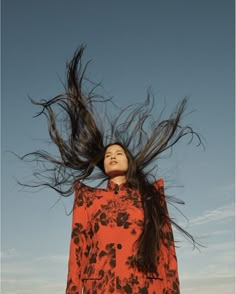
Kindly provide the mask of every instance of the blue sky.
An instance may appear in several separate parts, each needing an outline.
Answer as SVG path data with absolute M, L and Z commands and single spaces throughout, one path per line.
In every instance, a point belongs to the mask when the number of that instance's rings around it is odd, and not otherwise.
M 171 158 L 160 160 L 158 174 L 168 184 L 182 187 L 169 189 L 168 193 L 183 199 L 187 204 L 180 208 L 188 218 L 188 222 L 169 206 L 170 214 L 206 246 L 200 252 L 195 250 L 175 232 L 176 239 L 181 241 L 177 250 L 182 294 L 234 294 L 235 259 L 234 255 L 235 247 L 234 146 L 234 95 L 234 1 L 230 0 L 128 1 L 84 1 L 72 0 L 66 1 L 2 0 L 2 51 L 1 95 L 1 157 L 2 161 L 1 180 L 1 211 L 2 239 L 1 254 L 2 276 L 2 294 L 39 294 L 64 293 L 66 283 L 67 265 L 71 225 L 71 216 L 65 215 L 72 207 L 73 197 L 59 201 L 56 193 L 48 190 L 34 191 L 20 189 L 15 180 L 29 179 L 33 168 L 8 154 L 7 149 L 22 154 L 37 149 L 48 149 L 45 141 L 48 137 L 46 124 L 43 118 L 32 118 L 38 110 L 28 101 L 28 95 L 36 99 L 48 99 L 63 91 L 61 80 L 65 79 L 65 64 L 71 57 L 75 49 L 82 43 L 87 43 L 85 60 L 93 59 L 87 72 L 94 81 L 103 81 L 105 95 L 114 97 L 114 101 L 121 106 L 143 100 L 150 85 L 157 101 L 153 116 L 166 104 L 168 113 L 185 96 L 191 96 L 187 110 L 192 111 L 184 120 L 205 138 L 205 150 L 181 143 L 177 146 Z

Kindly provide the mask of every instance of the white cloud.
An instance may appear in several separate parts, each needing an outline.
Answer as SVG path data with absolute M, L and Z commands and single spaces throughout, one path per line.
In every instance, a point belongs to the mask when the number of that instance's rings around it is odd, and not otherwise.
M 66 261 L 63 265 L 57 263 L 64 262 L 67 258 L 64 256 L 58 256 L 53 256 L 39 257 L 35 257 L 21 256 L 20 258 L 5 260 L 2 266 L 2 283 L 1 285 L 3 293 L 12 294 L 32 294 L 30 293 L 39 294 L 49 294 L 54 293 L 61 294 L 65 292 L 67 272 L 67 265 Z
M 2 270 L 2 274 L 7 275 L 15 275 L 19 276 L 28 275 L 34 275 L 39 274 L 45 272 L 45 266 L 52 268 L 56 269 L 65 268 L 67 267 L 68 257 L 69 256 L 63 255 L 55 255 L 55 256 L 33 257 L 28 258 L 30 257 L 23 256 L 19 258 L 6 261 L 6 260 L 1 264 Z M 58 264 L 63 264 L 61 265 L 58 268 Z
M 63 282 L 59 282 L 57 283 L 52 281 L 48 282 L 41 280 L 32 279 L 26 280 L 17 280 L 11 279 L 13 280 L 8 279 L 10 280 L 5 280 L 2 288 L 3 292 L 3 293 L 12 294 L 33 294 L 31 293 L 38 294 L 52 294 L 50 293 L 64 294 L 65 292 L 66 284 L 66 280 L 62 283 Z
M 11 262 L 3 262 L 1 266 L 2 268 L 2 274 L 5 275 L 22 275 L 29 275 L 35 272 L 36 270 L 35 266 L 27 261 L 26 261 L 15 260 L 10 263 Z
M 223 186 L 221 186 L 221 188 L 223 191 L 230 192 L 234 192 L 235 190 L 235 183 L 233 183 Z
M 236 217 L 235 216 L 235 203 L 233 202 L 225 205 L 212 210 L 206 210 L 201 216 L 190 219 L 190 221 L 189 221 L 191 225 L 200 225 L 205 224 L 211 222 L 218 222 L 227 220 L 230 218 Z
M 198 293 L 205 294 L 234 294 L 235 292 L 234 276 L 226 277 L 216 277 L 218 276 L 213 277 L 206 274 L 205 276 L 197 277 L 193 279 L 194 278 L 184 278 L 182 279 L 181 288 L 181 294 L 200 294 Z
M 188 250 L 180 248 L 177 253 L 179 263 L 179 270 L 181 285 L 181 294 L 220 294 L 234 294 L 235 265 L 234 261 L 235 251 L 234 239 L 230 241 L 224 241 L 216 243 L 213 242 L 209 244 L 208 248 L 202 250 L 202 252 Z
M 196 264 L 201 267 L 205 268 L 209 266 L 215 265 L 215 269 L 214 273 L 218 272 L 226 265 L 232 267 L 233 265 L 235 254 L 235 246 L 234 240 L 229 241 L 217 241 L 217 243 L 211 241 L 205 248 L 201 248 L 193 250 L 189 244 L 185 243 L 176 250 L 178 258 L 186 265 L 192 262 L 194 265 L 193 270 Z
M 68 261 L 68 255 L 54 255 L 52 256 L 46 256 L 40 257 L 36 257 L 36 261 L 39 262 L 43 262 L 58 263 L 62 263 L 60 262 L 64 263 Z
M 212 236 L 220 236 L 228 234 L 232 234 L 232 230 L 226 229 L 222 230 L 218 230 L 202 234 L 201 236 L 202 238 Z
M 1 253 L 1 258 L 9 258 L 18 256 L 17 250 L 14 248 L 7 248 L 9 249 L 5 249 L 1 250 L 0 255 Z

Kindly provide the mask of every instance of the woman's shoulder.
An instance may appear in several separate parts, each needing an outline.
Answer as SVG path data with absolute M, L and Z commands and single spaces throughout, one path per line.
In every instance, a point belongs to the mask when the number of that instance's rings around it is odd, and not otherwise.
M 104 195 L 103 190 L 96 187 L 92 187 L 82 182 L 78 181 L 77 180 L 74 184 L 75 197 L 74 199 L 75 203 L 79 203 L 78 206 L 80 206 L 86 204 L 88 207 L 92 205 L 94 201 L 95 200 L 104 197 Z
M 91 192 L 99 191 L 103 191 L 104 189 L 96 187 L 91 186 L 82 182 L 77 180 L 76 182 L 75 180 L 74 186 L 74 190 L 77 191 L 81 190 Z
M 153 184 L 154 187 L 157 188 L 164 188 L 164 179 L 162 178 L 160 178 L 156 180 Z

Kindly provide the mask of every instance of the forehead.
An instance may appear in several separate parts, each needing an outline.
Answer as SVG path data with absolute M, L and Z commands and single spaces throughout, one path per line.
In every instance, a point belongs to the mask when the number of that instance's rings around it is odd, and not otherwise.
M 106 149 L 106 153 L 110 152 L 123 151 L 124 153 L 124 149 L 120 146 L 121 145 L 115 144 L 110 146 Z

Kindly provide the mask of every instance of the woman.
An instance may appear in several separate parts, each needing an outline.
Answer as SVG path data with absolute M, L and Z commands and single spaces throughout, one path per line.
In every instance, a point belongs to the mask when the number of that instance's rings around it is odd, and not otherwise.
M 172 232 L 164 198 L 162 178 L 151 187 L 154 190 L 150 196 L 157 199 L 149 200 L 159 212 L 155 219 L 150 219 L 146 215 L 146 224 L 144 224 L 144 209 L 145 201 L 139 193 L 138 170 L 134 171 L 133 179 L 129 177 L 130 166 L 134 166 L 134 160 L 129 152 L 121 144 L 116 143 L 108 146 L 105 150 L 104 163 L 104 169 L 109 178 L 107 189 L 98 189 L 89 187 L 80 183 L 76 183 L 76 194 L 73 212 L 72 233 L 70 251 L 68 281 L 66 293 L 175 293 L 179 293 L 179 285 L 177 263 Z M 136 184 L 130 184 L 131 180 L 137 179 Z M 149 234 L 149 238 L 144 239 L 144 234 Z M 148 194 L 142 196 L 147 198 Z
M 40 114 L 45 114 L 48 120 L 49 132 L 52 141 L 58 148 L 59 154 L 54 156 L 44 151 L 38 151 L 26 154 L 23 158 L 35 161 L 43 166 L 44 170 L 35 174 L 39 182 L 28 186 L 49 186 L 64 196 L 68 196 L 75 192 L 69 262 L 68 282 L 66 290 L 66 294 L 85 293 L 157 293 L 176 294 L 180 292 L 176 256 L 171 223 L 195 244 L 193 237 L 185 231 L 169 217 L 165 199 L 172 200 L 164 195 L 164 187 L 162 179 L 155 181 L 152 175 L 153 165 L 163 152 L 169 150 L 182 138 L 188 136 L 190 141 L 195 137 L 201 142 L 199 136 L 189 127 L 180 125 L 187 101 L 186 97 L 167 120 L 152 120 L 153 99 L 148 95 L 144 104 L 138 105 L 133 109 L 129 107 L 123 110 L 114 118 L 106 112 L 101 115 L 100 109 L 96 108 L 96 103 L 106 104 L 111 101 L 93 93 L 97 86 L 92 83 L 92 88 L 87 87 L 91 84 L 85 74 L 87 65 L 82 67 L 82 58 L 84 47 L 80 46 L 68 66 L 66 92 L 47 101 L 31 102 L 42 107 Z M 94 188 L 84 185 L 83 180 L 100 178 L 108 181 L 106 189 Z

